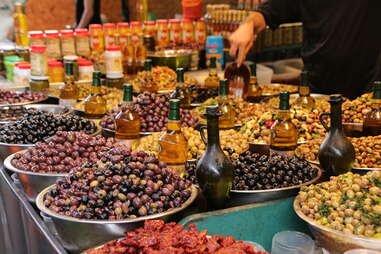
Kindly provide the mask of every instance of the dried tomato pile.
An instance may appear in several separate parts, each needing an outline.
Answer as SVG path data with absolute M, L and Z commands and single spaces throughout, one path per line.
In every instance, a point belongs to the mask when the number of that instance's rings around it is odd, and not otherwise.
M 207 229 L 200 232 L 194 224 L 190 225 L 188 230 L 184 230 L 183 226 L 172 223 L 165 224 L 163 220 L 153 220 L 145 222 L 144 228 L 140 228 L 132 232 L 126 233 L 124 239 L 110 242 L 100 248 L 87 251 L 87 254 L 154 254 L 181 254 L 185 253 L 200 254 L 264 254 L 268 252 L 256 251 L 252 245 L 236 240 L 230 236 L 225 237 L 217 235 L 211 237 L 207 237 Z

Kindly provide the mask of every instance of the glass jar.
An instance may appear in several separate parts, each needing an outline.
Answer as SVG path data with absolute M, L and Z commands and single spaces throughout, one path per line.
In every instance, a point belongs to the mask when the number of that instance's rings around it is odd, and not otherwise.
M 155 22 L 153 21 L 147 21 L 145 22 L 144 23 L 144 34 L 146 35 L 148 34 L 154 37 L 155 37 L 156 31 L 155 26 Z
M 110 87 L 121 89 L 123 88 L 124 79 L 123 78 L 123 74 L 122 77 L 117 77 L 113 78 L 107 77 L 107 86 Z
M 94 71 L 94 67 L 92 62 L 87 60 L 82 60 L 78 62 L 79 70 L 79 80 L 92 81 L 92 76 Z
M 206 38 L 206 25 L 204 20 L 202 19 L 198 20 L 197 19 L 195 26 L 195 40 L 198 44 L 203 45 L 205 44 Z
M 112 46 L 114 47 L 109 47 L 107 48 L 105 53 L 106 67 L 106 77 L 109 78 L 118 78 L 123 77 L 123 73 L 122 56 L 119 46 Z
M 57 61 L 50 61 L 48 64 L 48 70 L 49 82 L 52 83 L 57 83 L 64 82 L 64 74 L 63 65 L 61 62 Z
M 74 32 L 71 30 L 61 30 L 61 42 L 62 54 L 63 56 L 76 55 L 75 49 Z
M 22 87 L 27 87 L 29 86 L 30 72 L 31 65 L 27 62 L 20 62 L 15 64 L 14 72 L 13 77 L 14 75 L 14 81 L 15 85 L 24 86 Z
M 47 47 L 44 45 L 35 45 L 31 47 L 30 61 L 31 63 L 31 75 L 34 76 L 46 76 L 48 67 L 47 64 Z
M 62 58 L 60 41 L 59 34 L 60 33 L 56 30 L 46 30 L 45 33 L 45 38 L 47 49 L 47 54 L 48 58 L 60 59 Z
M 168 28 L 168 21 L 166 20 L 157 20 L 156 24 L 157 36 L 157 46 L 162 47 L 167 47 L 169 44 L 170 36 Z
M 130 24 L 131 42 L 131 43 L 133 46 L 137 46 L 139 43 L 139 36 L 144 33 L 143 32 L 140 22 L 131 22 Z
M 47 93 L 49 88 L 49 84 L 48 77 L 46 76 L 31 76 L 30 86 L 30 90 L 34 92 L 41 92 L 46 94 Z
M 180 20 L 176 19 L 171 19 L 169 22 L 170 37 L 170 41 L 173 42 L 177 43 L 181 42 L 182 38 L 181 24 Z
M 192 20 L 188 19 L 183 19 L 182 22 L 182 32 L 183 30 L 182 38 L 182 42 L 185 43 L 190 43 L 194 42 L 194 28 Z
M 4 58 L 8 56 L 16 55 L 15 47 L 13 46 L 7 45 L 0 47 L 0 72 L 5 72 Z
M 89 57 L 91 52 L 90 51 L 89 38 L 89 34 L 87 29 L 76 29 L 75 32 L 76 38 L 75 36 L 76 49 L 77 55 L 84 57 Z
M 29 43 L 29 47 L 36 45 L 45 45 L 44 38 L 44 33 L 41 31 L 31 31 L 29 32 L 28 33 Z
M 127 37 L 129 33 L 129 24 L 125 22 L 119 22 L 121 23 L 117 23 L 117 28 L 119 36 L 119 44 L 122 49 L 127 45 Z
M 92 51 L 103 52 L 104 48 L 104 41 L 102 27 L 100 24 L 93 24 L 89 25 L 90 44 L 90 47 Z
M 17 46 L 16 49 L 16 55 L 19 56 L 19 57 L 24 59 L 24 61 L 29 62 L 30 60 L 30 56 L 29 47 L 27 47 Z
M 73 68 L 75 82 L 79 80 L 79 71 L 78 60 L 78 56 L 74 55 L 67 55 L 69 56 L 64 56 L 64 62 L 63 60 L 65 67 L 67 63 L 73 63 Z
M 116 34 L 115 28 L 115 24 L 111 23 L 107 23 L 103 25 L 103 29 L 105 45 L 106 48 L 112 46 L 116 45 L 115 42 L 115 32 Z

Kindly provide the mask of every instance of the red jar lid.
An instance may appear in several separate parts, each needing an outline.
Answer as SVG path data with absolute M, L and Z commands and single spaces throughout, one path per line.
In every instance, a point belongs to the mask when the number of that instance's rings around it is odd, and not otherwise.
M 19 64 L 18 67 L 20 69 L 25 69 L 23 70 L 27 69 L 30 69 L 31 67 L 30 63 L 26 62 L 22 62 L 22 64 Z
M 51 67 L 63 67 L 63 64 L 61 62 L 57 61 L 50 61 L 49 63 L 48 61 L 48 66 Z
M 144 24 L 146 26 L 151 26 L 155 25 L 155 22 L 153 21 L 145 21 Z
M 192 20 L 190 19 L 184 19 L 183 18 L 182 23 L 192 23 Z
M 93 63 L 91 61 L 87 60 L 84 59 L 84 60 L 78 62 L 78 65 L 81 66 L 93 66 Z
M 158 20 L 155 22 L 158 24 L 168 24 L 168 20 L 162 19 Z
M 108 51 L 120 51 L 120 47 L 118 46 L 110 46 L 105 49 Z
M 100 24 L 90 24 L 89 27 L 90 30 L 95 29 L 93 30 L 100 29 L 102 28 L 102 25 Z
M 130 25 L 132 27 L 137 27 L 141 26 L 141 23 L 137 21 L 133 21 L 135 22 L 131 22 Z
M 129 23 L 125 22 L 119 22 L 118 24 L 117 22 L 117 27 L 120 28 L 124 27 L 122 28 L 128 28 L 129 27 Z
M 88 36 L 88 30 L 84 28 L 80 29 L 75 29 L 75 34 L 81 36 Z
M 61 30 L 60 33 L 61 31 L 61 36 L 64 37 L 74 37 L 74 33 L 73 30 Z
M 28 32 L 29 37 L 35 39 L 43 39 L 44 37 L 44 35 L 42 31 L 32 31 Z
M 180 24 L 180 20 L 176 19 L 172 19 L 168 21 L 170 22 L 168 23 L 173 24 Z
M 59 38 L 59 32 L 56 30 L 46 30 L 45 32 L 45 36 L 48 38 Z
M 113 23 L 107 23 L 103 24 L 103 29 L 115 29 L 115 24 Z
M 36 53 L 43 53 L 46 51 L 47 47 L 44 45 L 35 45 L 31 46 L 31 52 Z
M 22 65 L 29 64 L 29 62 L 21 61 L 23 62 L 19 62 L 15 63 L 15 67 L 20 67 Z

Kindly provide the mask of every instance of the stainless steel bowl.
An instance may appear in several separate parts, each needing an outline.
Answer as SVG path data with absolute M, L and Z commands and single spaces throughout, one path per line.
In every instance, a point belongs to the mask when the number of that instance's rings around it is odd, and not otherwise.
M 372 249 L 376 250 L 381 251 L 381 240 L 373 238 L 368 238 L 345 233 L 331 229 L 327 227 L 323 226 L 312 220 L 303 214 L 301 210 L 300 203 L 298 197 L 294 201 L 294 209 L 297 215 L 303 220 L 308 223 L 312 233 L 319 245 L 327 250 L 332 254 L 340 254 L 348 250 L 352 249 L 361 248 Z
M 162 213 L 131 219 L 112 221 L 91 220 L 79 219 L 67 216 L 60 215 L 52 211 L 45 206 L 43 201 L 46 193 L 55 186 L 50 186 L 42 191 L 37 197 L 36 202 L 37 207 L 46 215 L 50 217 L 65 248 L 71 252 L 78 253 L 108 241 L 122 237 L 124 233 L 135 229 L 142 226 L 145 220 L 154 219 L 161 219 L 167 221 L 169 221 L 173 215 L 185 209 L 193 203 L 197 196 L 198 191 L 196 187 L 192 185 L 192 193 L 189 199 L 178 208 L 172 209 Z
M 29 109 L 35 109 L 39 111 L 42 111 L 50 113 L 59 114 L 68 114 L 72 112 L 72 110 L 66 107 L 58 105 L 52 104 L 32 104 L 30 105 L 25 105 L 24 108 Z
M 34 146 L 34 144 L 13 144 L 1 143 L 0 141 L 0 161 L 4 161 L 8 156 L 14 153 L 21 151 L 26 150 Z
M 229 205 L 234 206 L 264 202 L 284 198 L 296 195 L 302 186 L 304 186 L 316 183 L 322 175 L 322 170 L 317 167 L 313 167 L 319 170 L 318 171 L 317 176 L 313 179 L 307 182 L 300 185 L 292 186 L 284 188 L 280 188 L 267 190 L 231 190 L 230 194 L 230 198 Z
M 180 68 L 189 69 L 191 65 L 192 56 L 192 52 L 189 50 L 180 50 L 176 51 L 172 50 L 166 50 L 165 52 L 158 54 L 152 54 L 147 56 L 152 60 L 153 67 L 154 66 L 166 66 L 174 70 L 176 70 L 176 68 Z
M 26 151 L 25 149 L 24 151 L 20 151 L 9 156 L 5 159 L 4 164 L 5 168 L 17 174 L 26 195 L 29 201 L 34 203 L 37 196 L 40 192 L 49 186 L 55 184 L 58 179 L 63 178 L 70 174 L 61 174 L 41 173 L 31 172 L 18 169 L 13 166 L 11 162 L 14 157 L 17 153 L 25 153 Z

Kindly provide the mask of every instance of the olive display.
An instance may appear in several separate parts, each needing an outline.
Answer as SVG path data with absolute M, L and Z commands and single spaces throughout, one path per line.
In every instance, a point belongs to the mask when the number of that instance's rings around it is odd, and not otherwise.
M 125 149 L 111 149 L 98 165 L 87 164 L 80 170 L 71 173 L 67 178 L 57 181 L 56 185 L 45 196 L 44 203 L 46 207 L 59 214 L 82 219 L 113 220 L 118 220 L 155 214 L 179 207 L 191 196 L 191 182 L 184 180 L 168 169 L 165 163 L 159 162 L 155 156 L 143 152 L 131 153 Z
M 135 110 L 139 115 L 141 122 L 141 132 L 158 132 L 162 131 L 166 129 L 166 125 L 168 121 L 169 103 L 169 96 L 145 92 L 137 96 L 134 100 Z M 115 130 L 115 117 L 117 113 L 124 109 L 122 105 L 120 108 L 114 110 L 103 119 L 100 124 L 102 128 L 111 130 Z M 192 127 L 198 125 L 198 119 L 192 115 L 190 110 L 186 109 L 181 109 L 180 113 L 181 115 L 182 125 Z
M 52 136 L 59 131 L 82 131 L 88 134 L 93 134 L 96 130 L 96 126 L 94 122 L 75 115 L 61 115 L 40 111 L 26 113 L 20 120 L 8 124 L 0 130 L 0 142 L 11 144 L 34 144 L 43 141 L 47 138 Z
M 12 121 L 16 120 L 21 117 L 26 113 L 28 112 L 28 110 L 21 106 L 16 106 L 12 107 L 8 107 L 0 108 L 0 120 L 5 121 Z
M 51 137 L 45 142 L 39 142 L 34 147 L 29 149 L 24 153 L 17 153 L 11 162 L 14 167 L 21 170 L 42 173 L 58 174 L 69 173 L 74 168 L 87 163 L 96 163 L 100 158 L 101 153 L 106 151 L 119 144 L 116 144 L 114 138 L 107 139 L 101 136 L 90 136 L 81 132 L 66 132 L 60 131 L 56 133 L 56 135 Z
M 234 172 L 233 185 L 233 190 L 261 190 L 283 188 L 302 184 L 308 182 L 317 177 L 318 173 L 318 169 L 314 168 L 305 160 L 297 156 L 285 157 L 275 154 L 269 156 L 265 155 L 261 155 L 247 151 L 239 156 L 238 158 L 233 160 L 233 164 L 235 168 Z
M 7 91 L 1 90 L 0 93 L 0 104 L 14 104 L 18 103 L 31 102 L 38 101 L 44 98 L 46 97 L 43 93 L 35 92 L 29 92 L 29 91 L 18 93 L 20 92 L 11 91 Z
M 202 103 L 207 100 L 214 97 L 218 96 L 218 89 L 216 88 L 211 88 L 201 87 L 197 85 L 192 85 L 188 88 L 190 88 L 192 95 L 191 102 L 194 103 L 199 104 L 197 103 Z
M 381 238 L 381 206 L 379 200 L 381 200 L 381 172 L 377 171 L 371 171 L 363 176 L 351 173 L 347 173 L 336 177 L 331 177 L 330 181 L 314 185 L 306 186 L 302 187 L 300 192 L 296 199 L 299 205 L 300 211 L 310 219 L 318 223 L 331 229 L 341 231 L 345 233 L 368 237 Z

